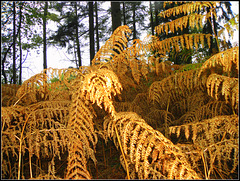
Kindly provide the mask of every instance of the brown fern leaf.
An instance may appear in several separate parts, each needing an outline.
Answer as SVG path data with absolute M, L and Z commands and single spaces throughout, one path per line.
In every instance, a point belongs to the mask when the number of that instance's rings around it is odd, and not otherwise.
M 102 108 L 102 103 L 106 111 L 107 111 L 113 115 L 115 111 L 115 109 L 112 102 L 112 95 L 115 96 L 116 94 L 120 94 L 122 87 L 117 77 L 112 71 L 105 69 L 98 69 L 100 70 L 91 73 L 86 76 L 82 84 L 81 91 L 81 97 L 85 97 L 85 99 L 90 100 L 94 105 L 95 101 L 99 107 Z
M 115 118 L 108 117 L 104 122 L 104 129 L 109 138 L 114 140 L 115 145 L 118 146 L 118 142 L 117 142 L 114 130 L 115 126 L 117 130 L 120 137 L 122 147 L 126 156 L 135 167 L 135 171 L 139 178 L 147 179 L 151 179 L 154 174 L 154 177 L 164 178 L 191 179 L 200 179 L 197 175 L 189 166 L 184 156 L 178 147 L 174 145 L 171 141 L 164 137 L 160 132 L 156 131 L 143 120 L 137 114 L 129 112 L 116 113 Z
M 12 159 L 16 158 L 17 159 L 19 151 L 19 140 L 21 133 L 22 127 L 22 123 L 21 125 L 24 116 L 25 110 L 25 108 L 21 106 L 12 106 L 10 107 L 2 107 L 1 121 L 2 127 L 2 153 L 6 155 L 7 157 L 11 157 Z M 23 147 L 25 148 L 25 146 L 23 143 Z
M 160 41 L 158 37 L 153 37 L 152 40 L 151 44 L 149 44 L 149 45 L 153 51 L 161 52 L 161 53 L 165 55 L 166 53 L 171 51 L 171 47 L 173 47 L 178 53 L 180 50 L 180 46 L 182 50 L 183 49 L 185 48 L 184 41 L 186 44 L 186 48 L 189 49 L 193 49 L 193 47 L 194 45 L 197 50 L 198 47 L 198 45 L 199 41 L 202 45 L 203 48 L 204 46 L 204 39 L 206 39 L 208 43 L 208 46 L 210 46 L 210 37 L 213 35 L 209 34 L 185 34 L 183 35 L 176 36 L 169 38 L 165 39 L 161 41 Z
M 171 99 L 170 100 L 169 106 L 171 107 L 171 105 L 187 96 L 192 92 L 198 90 L 203 90 L 206 86 L 206 78 L 203 77 L 200 81 L 198 77 L 197 78 L 198 73 L 198 69 L 193 69 L 188 71 L 174 74 L 174 75 L 169 76 L 160 81 L 156 81 L 152 83 L 149 89 L 149 98 L 152 103 L 156 105 L 160 109 L 166 109 L 169 100 L 167 99 Z
M 155 129 L 162 129 L 161 132 L 165 134 L 166 128 L 170 126 L 175 119 L 174 115 L 169 112 L 165 110 L 154 109 L 154 107 L 148 114 L 144 119 L 146 122 L 147 123 Z
M 30 153 L 30 155 L 35 154 L 40 159 L 40 152 L 42 157 L 53 157 L 58 156 L 60 160 L 60 154 L 67 148 L 68 140 L 66 133 L 66 130 L 69 112 L 70 101 L 45 101 L 33 104 L 27 107 L 26 113 L 29 117 L 26 128 L 25 132 L 26 132 L 25 136 L 26 142 L 28 145 L 28 150 Z
M 71 135 L 72 139 L 69 144 L 69 151 L 68 162 L 66 179 L 91 179 L 91 177 L 87 169 L 87 162 L 83 145 L 79 138 L 75 135 Z
M 179 6 L 168 9 L 162 12 L 160 12 L 158 16 L 161 16 L 165 18 L 166 15 L 168 17 L 173 15 L 173 16 L 177 15 L 181 13 L 188 14 L 190 11 L 190 14 L 195 11 L 197 11 L 203 9 L 205 7 L 212 7 L 210 8 L 216 7 L 216 3 L 218 2 L 190 2 L 192 3 L 187 3 Z
M 178 124 L 180 124 L 194 122 L 203 121 L 201 120 L 206 119 L 214 117 L 220 115 L 228 115 L 232 114 L 232 110 L 230 106 L 228 105 L 223 101 L 212 101 L 208 103 L 207 104 L 197 108 L 195 110 L 188 112 L 179 118 L 176 122 L 178 122 Z
M 39 73 L 26 80 L 18 90 L 16 96 L 19 98 L 23 97 L 21 101 L 27 105 L 28 105 L 32 103 L 35 103 L 39 101 L 43 101 L 47 99 L 47 95 L 49 91 L 49 87 L 47 83 L 47 75 L 42 73 Z
M 1 87 L 1 93 L 2 97 L 1 97 L 2 99 L 1 100 L 2 106 L 10 106 L 14 104 L 19 99 L 16 96 L 17 91 L 21 86 L 22 85 L 12 84 L 2 84 Z
M 94 152 L 97 141 L 97 136 L 94 130 L 94 125 L 93 120 L 95 113 L 90 102 L 81 97 L 81 85 L 77 91 L 72 95 L 74 95 L 69 118 L 68 123 L 69 144 L 69 152 L 67 172 L 67 178 L 69 179 L 92 178 L 87 170 L 86 165 L 87 161 L 85 160 L 90 157 L 96 165 L 96 160 Z
M 176 119 L 178 119 L 186 113 L 189 112 L 193 111 L 198 108 L 206 104 L 211 101 L 211 99 L 207 94 L 200 90 L 201 91 L 195 91 L 191 93 L 186 97 L 183 99 L 176 102 L 170 107 L 169 108 L 169 112 L 170 112 L 174 115 Z M 175 124 L 177 124 L 176 122 Z
M 75 86 L 75 84 L 78 84 L 82 79 L 83 75 L 79 70 L 75 69 L 55 69 L 49 68 L 44 70 L 40 73 L 33 76 L 24 82 L 20 88 L 18 90 L 16 95 L 20 100 L 21 98 L 21 103 L 27 105 L 41 101 L 50 100 L 54 100 L 59 99 L 57 100 L 65 99 L 69 100 L 70 98 L 70 93 L 65 90 L 69 89 L 73 90 Z M 49 82 L 55 78 L 58 81 L 53 82 Z M 75 81 L 69 81 L 74 78 L 75 77 Z
M 231 103 L 232 107 L 238 110 L 238 95 L 237 97 L 238 91 L 238 86 L 239 88 L 238 82 L 238 78 L 232 78 L 216 74 L 212 74 L 208 77 L 207 82 L 207 91 L 210 96 L 213 97 L 217 100 L 221 100 L 221 98 L 224 98 L 226 102 L 227 103 Z
M 198 75 L 199 77 L 210 69 L 212 74 L 213 73 L 217 71 L 217 70 L 213 68 L 217 68 L 220 66 L 223 70 L 223 72 L 228 74 L 230 78 L 230 75 L 234 77 L 238 77 L 239 63 L 239 48 L 238 46 L 227 50 L 214 55 L 203 64 L 200 70 Z M 232 74 L 234 75 L 231 75 Z
M 170 135 L 177 134 L 177 137 L 179 137 L 181 132 L 182 133 L 186 135 L 184 136 L 188 139 L 190 138 L 190 134 L 193 141 L 194 143 L 197 139 L 201 139 L 201 135 L 202 133 L 205 137 L 205 141 L 207 140 L 210 144 L 215 143 L 221 140 L 225 131 L 227 133 L 232 136 L 231 137 L 235 138 L 237 133 L 239 133 L 237 131 L 238 129 L 236 124 L 238 120 L 237 116 L 233 116 L 231 115 L 229 116 L 226 115 L 222 116 L 216 116 L 210 119 L 206 119 L 200 122 L 191 123 L 185 124 L 178 126 L 172 126 L 168 129 L 170 129 Z
M 209 174 L 214 173 L 214 167 L 223 175 L 229 176 L 228 174 L 232 173 L 236 170 L 238 163 L 238 129 L 239 131 L 238 122 L 238 116 L 234 115 L 229 116 L 219 116 L 209 119 L 207 119 L 199 123 L 193 123 L 177 126 L 170 127 L 170 134 L 178 134 L 179 130 L 182 130 L 186 137 L 191 137 L 194 143 L 193 147 L 197 147 L 195 151 L 191 147 L 190 154 L 197 158 L 194 161 L 191 157 L 191 161 L 192 165 L 200 170 L 201 165 L 198 165 L 197 162 L 201 157 L 202 152 L 204 152 L 207 162 L 209 170 Z M 210 179 L 210 175 L 208 176 Z
M 107 41 L 104 46 L 102 46 L 98 52 L 95 55 L 92 61 L 92 63 L 93 65 L 98 64 L 105 61 L 105 60 L 112 61 L 113 57 L 118 53 L 112 50 L 114 49 L 116 49 L 120 52 L 124 51 L 123 50 L 123 47 L 127 47 L 127 41 L 128 43 L 127 37 L 129 37 L 129 33 L 131 33 L 131 31 L 127 25 L 123 25 L 125 26 L 120 26 L 115 30 L 111 36 Z

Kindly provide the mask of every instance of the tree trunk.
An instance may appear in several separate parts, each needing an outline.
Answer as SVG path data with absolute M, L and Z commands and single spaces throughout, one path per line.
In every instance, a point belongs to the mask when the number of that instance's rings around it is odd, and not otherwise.
M 150 25 L 151 27 L 152 35 L 154 35 L 154 26 L 153 17 L 152 6 L 151 1 L 149 2 L 150 6 Z
M 47 46 L 46 31 L 47 15 L 48 7 L 48 3 L 49 2 L 45 1 L 44 13 L 43 22 L 43 69 L 47 69 Z
M 159 25 L 158 14 L 159 14 L 158 11 L 158 2 L 156 1 L 154 2 L 155 8 L 155 26 L 158 26 Z
M 136 20 L 135 11 L 136 11 L 135 8 L 135 3 L 133 3 L 133 39 L 137 39 L 136 32 L 136 21 L 135 18 Z
M 16 79 L 16 12 L 15 7 L 15 3 L 13 0 L 13 84 L 16 84 L 17 80 Z
M 120 2 L 114 2 L 116 1 L 112 2 L 111 3 L 111 8 L 112 24 L 112 32 L 120 26 L 121 26 L 121 15 L 120 6 Z
M 75 34 L 76 38 L 77 50 L 78 63 L 79 67 L 78 68 L 82 66 L 81 55 L 80 45 L 78 33 L 78 19 L 77 6 L 77 2 L 75 1 L 74 7 L 75 11 L 76 21 L 76 27 L 75 31 L 76 29 Z
M 126 21 L 125 8 L 125 3 L 123 2 L 122 1 L 123 5 L 123 24 L 126 25 Z
M 100 47 L 99 43 L 99 39 L 98 24 L 98 11 L 97 7 L 98 9 L 97 2 L 96 0 L 95 2 L 95 14 L 96 26 L 95 30 L 96 28 L 96 37 L 97 47 L 97 51 L 99 51 Z
M 93 8 L 93 2 L 89 2 L 89 29 L 90 45 L 90 65 L 92 65 L 92 60 L 94 57 L 95 53 L 94 38 L 94 23 Z
M 19 76 L 19 85 L 23 84 L 22 83 L 22 53 L 21 38 L 21 26 L 22 12 L 22 4 L 21 2 L 20 9 L 20 16 L 19 14 L 20 18 L 19 17 L 20 20 L 19 27 L 20 25 L 19 30 L 20 30 L 19 33 L 19 43 L 20 57 L 20 62 L 19 67 L 20 65 Z

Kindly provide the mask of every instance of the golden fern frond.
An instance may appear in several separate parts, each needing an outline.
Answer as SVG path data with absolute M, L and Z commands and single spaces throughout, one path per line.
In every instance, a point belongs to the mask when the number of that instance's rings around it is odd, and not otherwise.
M 212 118 L 203 120 L 204 121 L 198 122 L 185 124 L 178 126 L 173 126 L 169 127 L 171 135 L 175 134 L 178 138 L 183 132 L 187 140 L 191 137 L 194 143 L 197 142 L 202 141 L 202 136 L 204 136 L 204 139 L 206 143 L 202 144 L 199 145 L 204 146 L 208 146 L 208 144 L 212 144 L 220 141 L 226 137 L 226 135 L 224 136 L 222 135 L 227 134 L 228 137 L 235 138 L 238 134 L 238 124 L 237 126 L 238 121 L 238 117 L 233 115 L 225 115 L 221 116 L 216 116 Z
M 25 110 L 25 108 L 21 106 L 17 105 L 17 106 L 6 107 L 2 107 L 1 121 L 2 129 L 2 145 L 1 150 L 2 148 L 2 153 L 7 155 L 8 157 L 12 157 L 12 159 L 16 158 L 17 159 L 19 151 L 19 140 L 21 133 L 22 127 L 22 123 L 21 125 L 24 116 Z
M 167 35 L 170 32 L 167 30 L 169 30 L 173 33 L 179 29 L 180 28 L 182 32 L 183 28 L 186 28 L 188 23 L 191 28 L 197 27 L 195 28 L 199 29 L 199 25 L 202 29 L 203 27 L 204 20 L 206 23 L 207 19 L 204 17 L 208 17 L 208 14 L 212 13 L 210 11 L 207 15 L 203 15 L 195 13 L 188 15 L 182 17 L 167 23 L 161 24 L 155 27 L 155 32 L 158 34 L 164 33 L 164 29 Z M 168 28 L 167 27 L 168 25 Z
M 223 72 L 227 73 L 230 78 L 230 76 L 238 77 L 239 63 L 239 48 L 238 46 L 227 50 L 214 55 L 203 64 L 199 72 L 199 77 L 205 72 L 209 70 L 211 70 L 211 73 L 217 73 L 215 69 L 214 71 L 214 68 L 218 68 L 220 66 L 223 70 Z M 232 74 L 234 75 L 231 75 Z
M 117 54 L 113 49 L 117 49 L 120 53 L 121 52 L 123 51 L 123 47 L 127 47 L 128 40 L 127 39 L 127 38 L 131 32 L 131 31 L 127 25 L 122 25 L 124 26 L 119 26 L 113 33 L 109 39 L 107 41 L 104 46 L 102 46 L 98 52 L 95 55 L 92 61 L 92 63 L 93 65 L 101 63 L 101 62 L 106 60 L 108 61 L 112 61 L 113 57 Z
M 162 128 L 161 132 L 164 133 L 165 133 L 166 129 L 166 127 L 169 127 L 175 119 L 174 115 L 171 113 L 165 110 L 161 110 L 152 108 L 151 110 L 145 118 L 144 116 L 144 118 L 146 122 L 147 123 L 155 129 L 157 129 Z
M 22 100 L 26 105 L 28 105 L 32 103 L 35 103 L 39 101 L 43 101 L 47 99 L 47 97 L 46 97 L 49 91 L 47 83 L 47 75 L 45 74 L 39 73 L 26 80 L 18 90 L 16 96 L 19 98 L 23 97 Z
M 204 119 L 206 119 L 220 115 L 228 115 L 232 114 L 232 110 L 230 106 L 223 101 L 211 101 L 204 105 L 195 109 L 195 110 L 188 112 L 179 118 L 179 120 L 175 121 L 181 124 L 200 121 Z
M 72 139 L 70 142 L 69 149 L 68 163 L 67 170 L 66 179 L 91 179 L 91 175 L 89 173 L 87 169 L 87 162 L 84 149 L 83 150 L 83 145 L 79 138 L 74 135 L 71 135 Z
M 201 91 L 195 91 L 193 92 L 183 99 L 176 102 L 170 107 L 169 106 L 169 110 L 174 116 L 175 114 L 176 119 L 178 119 L 183 115 L 188 112 L 190 112 L 206 104 L 210 101 L 210 97 L 207 94 L 200 90 Z
M 239 88 L 238 79 L 239 78 L 232 78 L 216 74 L 212 74 L 208 77 L 207 82 L 207 89 L 208 95 L 209 95 L 217 100 L 221 100 L 221 98 L 224 98 L 226 102 L 227 103 L 231 103 L 232 107 L 236 110 L 238 110 L 238 97 L 239 91 L 238 86 Z
M 156 81 L 152 83 L 149 89 L 149 98 L 159 109 L 163 109 L 165 110 L 169 100 L 169 105 L 171 105 L 187 96 L 192 92 L 198 90 L 203 90 L 206 86 L 206 77 L 203 76 L 200 80 L 197 75 L 198 75 L 198 69 L 193 69 L 188 71 L 179 73 L 174 73 L 176 74 L 167 77 L 160 81 Z
M 17 92 L 17 91 L 21 86 L 22 85 L 14 84 L 2 84 L 1 87 L 1 92 L 2 96 L 8 95 L 13 96 L 15 96 Z
M 178 137 L 183 134 L 184 134 L 187 139 L 190 138 L 193 140 L 194 145 L 191 145 L 197 149 L 190 148 L 188 153 L 190 154 L 188 158 L 191 160 L 192 165 L 200 170 L 202 170 L 198 168 L 204 165 L 198 165 L 197 161 L 201 159 L 202 152 L 205 156 L 207 166 L 209 170 L 208 175 L 209 179 L 211 174 L 217 169 L 221 174 L 226 175 L 232 173 L 236 170 L 238 163 L 238 156 L 239 158 L 238 151 L 239 148 L 238 143 L 238 133 L 239 129 L 238 124 L 238 116 L 234 115 L 227 116 L 223 116 L 217 116 L 213 118 L 205 120 L 201 122 L 187 124 L 179 126 L 174 126 L 170 127 L 170 133 L 172 136 L 175 135 Z M 197 160 L 193 160 L 190 155 L 194 156 Z
M 79 70 L 75 69 L 57 69 L 47 68 L 49 69 L 44 69 L 41 73 L 37 74 L 26 80 L 18 90 L 16 96 L 20 99 L 22 103 L 28 105 L 40 101 L 62 99 L 67 99 L 69 100 L 70 93 L 65 90 L 69 89 L 73 90 L 75 86 L 75 84 L 77 84 L 82 81 L 83 75 Z M 56 79 L 56 81 L 52 80 Z
M 190 14 L 195 11 L 200 11 L 205 7 L 210 7 L 212 8 L 216 7 L 216 3 L 218 2 L 191 2 L 193 3 L 188 3 L 175 7 L 169 9 L 162 12 L 160 12 L 158 16 L 164 17 L 164 19 L 167 15 L 167 17 L 172 16 L 178 15 L 178 14 L 182 13 L 186 14 L 190 13 Z
M 114 72 L 111 71 L 106 69 L 98 69 L 100 70 L 91 73 L 86 76 L 82 84 L 81 91 L 81 97 L 85 97 L 85 99 L 90 100 L 94 105 L 95 101 L 99 107 L 102 108 L 102 103 L 106 111 L 107 111 L 113 115 L 115 111 L 115 109 L 112 102 L 112 95 L 114 96 L 121 93 L 121 91 L 122 87 L 117 77 Z
M 42 157 L 53 157 L 58 156 L 60 160 L 60 155 L 67 146 L 68 142 L 68 139 L 66 135 L 66 130 L 69 112 L 70 101 L 43 101 L 45 102 L 40 102 L 31 105 L 26 108 L 26 114 L 29 116 L 25 130 L 24 137 L 28 146 L 28 150 L 31 155 L 35 154 L 40 159 L 40 152 Z
M 120 136 L 121 144 L 123 148 L 125 156 L 131 161 L 129 162 L 135 166 L 135 171 L 140 179 L 150 179 L 153 177 L 172 179 L 199 179 L 198 175 L 191 169 L 186 160 L 184 156 L 178 147 L 174 145 L 171 141 L 164 137 L 160 132 L 156 131 L 143 120 L 137 114 L 129 112 L 116 113 L 115 118 L 107 117 L 104 122 L 104 127 L 105 133 L 109 138 L 114 140 L 115 145 L 118 147 L 118 143 L 116 140 L 116 134 L 113 128 L 115 128 Z
M 24 111 L 25 113 L 25 108 L 23 106 L 17 105 L 16 106 L 4 107 L 1 108 L 1 117 L 2 131 L 3 131 L 5 126 L 10 126 L 12 124 L 12 120 L 18 120 L 22 115 L 23 117 Z
M 69 143 L 68 147 L 69 153 L 68 159 L 67 174 L 67 179 L 84 179 L 82 178 L 90 179 L 91 177 L 87 169 L 86 165 L 87 161 L 86 159 L 90 157 L 96 165 L 96 160 L 94 152 L 97 141 L 97 136 L 94 130 L 94 126 L 93 119 L 96 115 L 91 103 L 82 96 L 82 88 L 80 85 L 73 95 L 72 105 L 71 105 L 69 118 L 68 123 L 68 127 Z
M 202 44 L 202 47 L 204 47 L 204 39 L 207 39 L 208 46 L 210 47 L 210 37 L 213 35 L 209 34 L 183 34 L 185 35 L 181 35 L 168 38 L 161 41 L 160 41 L 158 37 L 152 36 L 152 40 L 150 44 L 149 43 L 149 48 L 153 50 L 153 51 L 157 51 L 160 52 L 165 55 L 166 53 L 171 51 L 171 47 L 174 47 L 177 53 L 180 49 L 180 46 L 183 50 L 185 48 L 189 49 L 193 49 L 193 47 L 194 45 L 197 50 L 198 46 L 198 42 Z M 187 44 L 185 45 L 184 46 L 184 41 Z

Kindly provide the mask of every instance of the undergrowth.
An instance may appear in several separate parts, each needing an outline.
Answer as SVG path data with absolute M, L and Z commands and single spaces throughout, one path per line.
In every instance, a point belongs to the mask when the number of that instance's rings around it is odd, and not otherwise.
M 157 47 L 156 37 L 148 41 L 135 40 L 129 43 L 127 38 L 132 31 L 125 25 L 118 28 L 95 56 L 91 66 L 78 69 L 47 69 L 25 81 L 22 85 L 2 85 L 2 153 L 2 178 L 7 179 L 118 179 L 122 178 L 131 179 L 236 179 L 238 175 L 239 146 L 238 141 L 238 94 L 238 77 L 239 47 L 232 48 L 214 55 L 202 64 L 175 65 L 168 61 L 161 61 L 153 56 L 147 57 L 146 55 L 153 47 Z

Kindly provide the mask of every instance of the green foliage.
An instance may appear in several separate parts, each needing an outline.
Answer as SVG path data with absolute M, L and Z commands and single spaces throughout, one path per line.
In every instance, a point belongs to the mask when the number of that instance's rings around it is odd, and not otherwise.
M 178 70 L 173 71 L 175 72 L 182 72 L 186 71 L 193 70 L 197 69 L 201 67 L 203 63 L 195 63 L 193 64 L 187 64 L 183 66 L 183 67 Z

